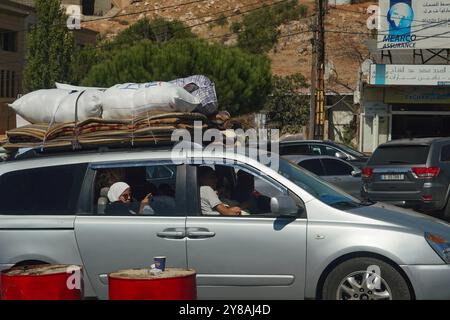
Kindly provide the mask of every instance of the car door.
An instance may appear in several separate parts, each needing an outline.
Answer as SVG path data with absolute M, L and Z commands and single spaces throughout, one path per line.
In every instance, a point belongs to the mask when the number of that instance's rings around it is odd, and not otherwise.
M 75 219 L 75 231 L 78 245 L 86 272 L 99 298 L 104 299 L 108 298 L 107 283 L 107 274 L 121 269 L 149 267 L 153 262 L 153 256 L 166 256 L 168 267 L 187 267 L 185 229 L 186 218 L 185 211 L 185 177 L 186 165 L 171 166 L 176 171 L 172 182 L 175 187 L 173 199 L 166 195 L 159 195 L 158 181 L 153 181 L 146 173 L 150 167 L 170 165 L 162 161 L 151 161 L 139 162 L 130 162 L 102 163 L 91 164 L 88 173 L 91 177 L 85 186 L 83 211 Z M 154 210 L 148 214 L 131 214 L 125 211 L 123 215 L 115 215 L 101 214 L 95 208 L 102 195 L 100 190 L 127 175 L 121 175 L 129 168 L 142 168 L 143 180 L 148 179 L 149 189 L 155 190 L 150 205 Z M 132 190 L 134 185 L 130 185 Z
M 190 209 L 187 220 L 187 241 L 188 265 L 197 271 L 197 287 L 199 299 L 300 299 L 304 298 L 306 251 L 306 233 L 307 221 L 301 200 L 290 194 L 299 205 L 299 214 L 294 216 L 280 216 L 269 213 L 265 214 L 253 214 L 245 216 L 203 216 L 200 209 L 199 188 L 196 177 L 197 165 L 190 165 L 188 169 L 188 179 L 192 193 Z M 263 186 L 261 182 L 255 181 L 256 192 L 260 194 L 264 192 L 281 194 L 288 195 L 289 191 L 269 176 L 263 175 L 257 170 L 242 163 L 230 165 L 236 170 L 243 170 L 253 175 L 255 179 L 260 179 L 272 187 L 273 191 L 266 191 L 271 187 Z M 270 200 L 268 196 L 263 195 L 262 200 Z
M 360 176 L 353 176 L 352 172 L 356 170 L 353 166 L 341 160 L 337 159 L 321 159 L 325 170 L 325 175 L 322 177 L 326 180 L 336 185 L 348 193 L 356 197 L 360 198 L 360 192 L 362 184 L 362 180 Z

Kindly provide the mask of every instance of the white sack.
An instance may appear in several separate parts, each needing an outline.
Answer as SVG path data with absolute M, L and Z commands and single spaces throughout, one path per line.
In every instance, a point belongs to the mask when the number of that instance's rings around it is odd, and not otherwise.
M 133 101 L 134 95 L 137 90 L 143 84 L 129 83 L 119 84 L 107 89 L 104 93 L 103 98 L 103 119 L 111 120 L 122 119 L 128 119 L 133 117 L 133 113 L 134 107 Z
M 56 112 L 54 122 L 60 123 L 61 122 L 70 122 L 75 121 L 75 111 L 76 101 L 78 97 L 77 120 L 79 121 L 83 121 L 89 118 L 98 117 L 102 117 L 102 104 L 103 92 L 96 90 L 91 89 L 83 91 L 73 92 L 64 98 L 61 102 Z
M 67 84 L 66 84 L 55 82 L 56 88 L 61 89 L 75 91 L 94 90 L 104 90 L 107 88 L 93 87 L 88 87 L 78 86 Z
M 76 92 L 60 89 L 42 89 L 27 94 L 23 96 L 10 105 L 22 118 L 32 123 L 68 122 L 75 121 L 75 105 L 77 97 L 82 92 Z M 90 117 L 100 117 L 102 112 L 102 92 L 95 90 L 86 90 L 80 97 L 78 104 L 78 121 L 82 121 Z
M 152 82 L 140 87 L 136 92 L 134 96 L 134 103 L 135 109 L 139 112 L 156 110 L 170 112 L 190 112 L 200 105 L 200 99 L 187 92 L 185 89 L 173 84 L 166 82 Z
M 200 99 L 192 95 L 184 89 L 173 84 L 165 82 L 153 82 L 144 84 L 130 83 L 116 85 L 106 90 L 104 94 L 103 105 L 103 118 L 108 120 L 119 119 L 129 119 L 140 113 L 148 111 L 179 112 L 190 112 L 200 105 Z
M 42 89 L 26 94 L 9 105 L 19 115 L 26 120 L 32 123 L 50 123 L 53 116 L 54 112 L 59 104 L 66 96 L 70 94 L 70 91 L 58 89 Z

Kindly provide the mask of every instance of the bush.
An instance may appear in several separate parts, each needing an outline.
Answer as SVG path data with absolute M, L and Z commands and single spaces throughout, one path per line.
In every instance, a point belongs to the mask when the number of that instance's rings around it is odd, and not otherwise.
M 228 21 L 226 15 L 222 13 L 217 19 L 216 24 L 220 26 L 224 26 L 228 24 Z
M 242 23 L 233 23 L 231 29 L 233 33 L 238 33 L 238 46 L 247 51 L 254 53 L 263 53 L 269 51 L 277 42 L 279 34 L 278 28 L 280 25 L 299 18 L 306 16 L 307 10 L 306 6 L 298 4 L 297 0 L 292 0 L 290 1 L 281 3 L 271 6 L 264 6 L 244 16 Z
M 308 120 L 309 114 L 309 99 L 307 95 L 302 94 L 301 90 L 309 87 L 303 75 L 298 73 L 293 75 L 285 77 L 275 76 L 273 78 L 272 91 L 265 106 L 266 113 L 269 127 L 280 129 L 281 134 L 290 133 L 299 133 Z

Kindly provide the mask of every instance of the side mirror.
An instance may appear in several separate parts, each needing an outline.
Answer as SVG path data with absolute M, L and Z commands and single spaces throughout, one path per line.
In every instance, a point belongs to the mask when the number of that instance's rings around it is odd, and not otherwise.
M 361 177 L 362 172 L 359 170 L 353 170 L 351 173 L 352 176 L 355 177 Z
M 347 160 L 348 158 L 348 156 L 342 152 L 338 151 L 335 153 L 335 157 L 339 158 L 340 159 Z
M 282 215 L 293 216 L 297 216 L 298 214 L 298 208 L 295 202 L 291 197 L 287 196 L 278 196 L 276 197 L 272 197 L 270 201 L 271 212 L 275 214 Z

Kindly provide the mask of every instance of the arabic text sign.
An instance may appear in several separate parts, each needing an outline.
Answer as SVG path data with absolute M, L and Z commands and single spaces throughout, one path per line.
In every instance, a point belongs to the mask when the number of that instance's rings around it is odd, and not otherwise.
M 450 65 L 394 65 L 372 64 L 370 70 L 369 84 L 376 85 L 404 85 L 427 86 L 450 86 Z
M 441 104 L 450 104 L 450 87 L 416 87 L 414 88 L 391 88 L 387 89 L 385 93 L 384 102 L 390 104 L 434 104 L 432 105 Z
M 450 0 L 379 0 L 379 10 L 378 49 L 390 50 L 395 49 L 429 49 L 450 48 Z

